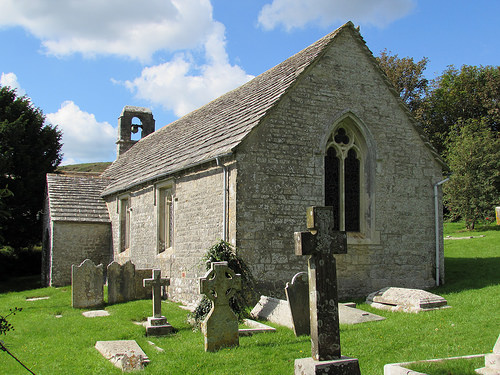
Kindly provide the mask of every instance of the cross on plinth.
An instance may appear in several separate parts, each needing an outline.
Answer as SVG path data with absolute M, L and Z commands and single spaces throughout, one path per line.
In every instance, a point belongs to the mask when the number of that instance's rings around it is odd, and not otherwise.
M 222 347 L 239 346 L 238 325 L 237 318 L 231 309 L 229 305 L 230 298 L 241 288 L 241 275 L 237 274 L 229 268 L 227 262 L 213 262 L 210 269 L 204 277 L 200 278 L 200 293 L 205 294 L 212 302 L 212 307 L 207 317 L 202 323 L 202 330 L 204 334 L 205 344 L 205 351 L 215 351 Z
M 295 241 L 295 255 L 310 255 L 308 262 L 311 341 L 312 359 L 319 361 L 341 359 L 338 302 L 337 280 L 336 271 L 336 262 L 333 254 L 345 254 L 347 250 L 347 237 L 345 232 L 334 230 L 334 216 L 332 207 L 307 207 L 307 224 L 308 232 L 298 232 L 294 233 Z
M 158 318 L 162 317 L 161 310 L 161 287 L 170 285 L 170 278 L 161 278 L 161 270 L 155 268 L 152 272 L 152 279 L 143 279 L 143 286 L 152 288 L 153 312 L 153 317 Z

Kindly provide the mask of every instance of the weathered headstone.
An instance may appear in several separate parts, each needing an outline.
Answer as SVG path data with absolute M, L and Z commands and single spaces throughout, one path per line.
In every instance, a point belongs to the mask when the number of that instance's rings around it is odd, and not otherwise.
M 103 296 L 104 280 L 104 272 L 102 263 L 97 266 L 89 259 L 85 259 L 79 266 L 75 265 L 72 265 L 72 304 L 73 308 L 88 308 L 101 306 L 104 302 Z
M 339 324 L 338 298 L 336 270 L 336 262 L 333 254 L 345 254 L 347 250 L 347 233 L 334 230 L 334 216 L 332 207 L 307 207 L 307 232 L 295 232 L 295 255 L 309 255 L 308 266 L 310 317 L 311 345 L 312 357 L 295 360 L 295 374 L 320 374 L 325 373 L 330 374 L 355 375 L 360 373 L 358 359 L 341 356 Z
M 309 292 L 306 272 L 300 272 L 293 276 L 291 283 L 286 283 L 285 292 L 287 298 L 292 319 L 294 332 L 296 336 L 305 335 L 310 335 L 310 322 L 309 299 Z
M 414 289 L 391 287 L 386 287 L 367 296 L 366 303 L 375 308 L 392 311 L 398 311 L 418 313 L 419 312 L 451 307 L 447 305 L 447 300 L 440 296 L 420 289 Z
M 104 357 L 113 363 L 117 367 L 123 371 L 127 371 L 141 370 L 150 362 L 148 357 L 140 347 L 135 340 L 117 340 L 115 341 L 96 341 L 95 347 Z
M 136 267 L 135 272 L 135 298 L 138 299 L 151 299 L 152 297 L 152 290 L 153 289 L 144 287 L 143 280 L 147 278 L 149 278 L 152 273 L 152 269 L 137 269 Z
M 167 286 L 171 283 L 169 278 L 161 278 L 161 270 L 156 269 L 152 271 L 152 279 L 143 279 L 144 287 L 150 287 L 152 290 L 153 312 L 153 316 L 147 318 L 146 330 L 147 336 L 152 335 L 157 336 L 169 334 L 173 331 L 173 327 L 168 322 L 161 312 L 161 290 L 162 286 Z
M 135 266 L 131 261 L 127 261 L 125 264 L 121 265 L 118 262 L 114 261 L 107 266 L 108 289 L 108 303 L 111 304 L 120 303 L 135 300 L 136 298 L 135 287 Z
M 475 370 L 476 373 L 484 375 L 496 375 L 500 374 L 500 335 L 499 335 L 491 353 L 485 354 L 485 367 L 481 368 Z
M 205 351 L 213 352 L 223 347 L 239 346 L 238 324 L 237 317 L 231 309 L 229 305 L 229 300 L 237 291 L 241 289 L 241 275 L 237 274 L 229 268 L 227 262 L 213 262 L 209 271 L 200 280 L 200 293 L 205 294 L 212 302 L 212 307 L 206 318 L 202 323 L 202 330 L 204 335 Z

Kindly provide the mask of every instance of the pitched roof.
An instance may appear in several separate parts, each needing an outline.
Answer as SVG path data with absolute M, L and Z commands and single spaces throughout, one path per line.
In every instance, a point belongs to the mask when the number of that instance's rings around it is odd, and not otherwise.
M 352 22 L 348 23 L 281 63 L 236 89 L 231 91 L 142 139 L 129 150 L 120 156 L 102 175 L 113 180 L 103 192 L 103 196 L 125 190 L 137 184 L 163 177 L 175 172 L 230 153 L 260 122 L 283 95 L 294 83 L 304 70 L 325 50 L 327 45 L 345 28 L 354 28 Z
M 81 175 L 47 174 L 47 185 L 50 215 L 52 220 L 58 221 L 97 222 L 110 222 L 106 204 L 100 195 L 103 189 L 109 184 L 109 180 L 91 175 Z
M 104 196 L 127 190 L 136 185 L 165 177 L 171 174 L 231 153 L 241 142 L 261 121 L 294 84 L 305 70 L 313 65 L 326 50 L 330 43 L 344 30 L 351 30 L 362 45 L 366 53 L 380 72 L 386 83 L 400 103 L 402 109 L 406 111 L 414 127 L 420 135 L 425 145 L 445 169 L 445 163 L 436 152 L 386 76 L 367 47 L 361 35 L 350 21 L 344 25 L 288 59 L 244 84 L 142 139 L 120 157 L 103 172 L 102 177 L 110 178 L 111 183 L 101 192 Z

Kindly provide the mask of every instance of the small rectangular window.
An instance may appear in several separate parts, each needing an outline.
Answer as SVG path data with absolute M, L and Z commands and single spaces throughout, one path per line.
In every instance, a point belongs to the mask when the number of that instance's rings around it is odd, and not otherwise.
M 158 253 L 161 253 L 172 246 L 173 220 L 172 190 L 169 186 L 165 188 L 159 188 L 158 193 Z
M 119 211 L 120 223 L 119 227 L 120 245 L 120 252 L 127 250 L 130 246 L 130 197 L 126 197 L 119 200 Z

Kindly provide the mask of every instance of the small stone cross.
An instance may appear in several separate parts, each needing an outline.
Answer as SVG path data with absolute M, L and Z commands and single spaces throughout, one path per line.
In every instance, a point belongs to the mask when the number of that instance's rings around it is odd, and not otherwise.
M 161 278 L 161 270 L 155 268 L 152 272 L 152 279 L 143 279 L 143 287 L 152 287 L 153 311 L 153 317 L 158 318 L 162 317 L 161 310 L 161 287 L 170 285 L 170 278 Z
M 227 262 L 213 262 L 210 269 L 204 277 L 200 278 L 200 293 L 205 294 L 212 302 L 212 307 L 207 317 L 202 324 L 202 330 L 204 334 L 205 342 L 205 351 L 215 351 L 222 347 L 239 346 L 238 325 L 237 318 L 229 306 L 229 300 L 237 291 L 241 289 L 241 275 L 237 274 L 229 268 Z
M 341 358 L 337 284 L 336 269 L 336 262 L 333 254 L 345 254 L 347 250 L 347 239 L 346 232 L 334 231 L 334 216 L 332 207 L 307 207 L 307 224 L 308 232 L 295 232 L 295 255 L 310 255 L 308 263 L 309 293 L 312 358 L 319 361 L 332 360 Z

